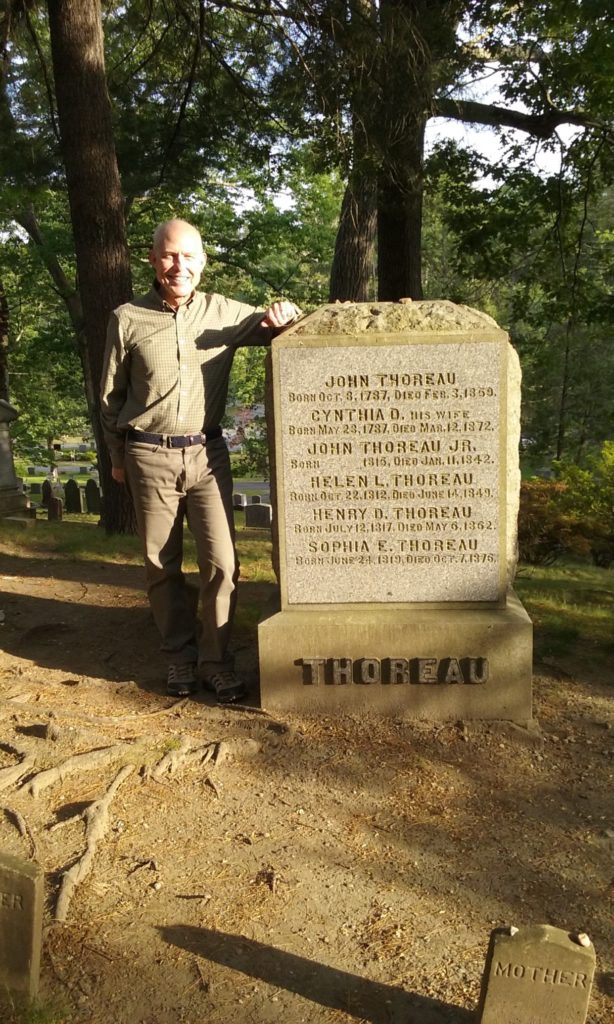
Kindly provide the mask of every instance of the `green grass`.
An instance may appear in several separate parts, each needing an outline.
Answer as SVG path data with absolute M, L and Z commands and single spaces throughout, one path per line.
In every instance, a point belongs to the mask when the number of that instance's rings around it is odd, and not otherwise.
M 141 545 L 138 537 L 118 535 L 108 536 L 98 525 L 99 517 L 95 515 L 66 514 L 61 522 L 50 522 L 42 518 L 29 528 L 20 527 L 0 520 L 0 552 L 22 555 L 43 555 L 64 556 L 73 561 L 101 561 L 138 565 L 142 563 Z M 271 566 L 271 539 L 269 531 L 244 528 L 244 513 L 236 512 L 235 519 L 237 534 L 237 546 L 241 568 L 241 578 L 256 582 L 271 582 L 275 579 Z M 186 528 L 184 569 L 189 572 L 197 572 L 196 548 L 190 533 Z
M 514 585 L 534 624 L 537 657 L 562 657 L 579 654 L 593 665 L 609 664 L 614 653 L 614 568 L 600 569 L 585 562 L 568 560 L 549 567 L 520 566 Z M 98 517 L 93 515 L 67 515 L 60 524 L 38 519 L 35 526 L 25 529 L 0 521 L 0 551 L 19 556 L 38 555 L 63 556 L 73 561 L 100 561 L 141 565 L 142 559 L 139 539 L 128 536 L 109 536 L 97 525 Z M 237 510 L 235 517 L 238 550 L 241 567 L 241 578 L 252 583 L 275 583 L 271 563 L 271 540 L 269 531 L 245 529 L 243 512 Z M 184 566 L 187 572 L 196 573 L 197 565 L 194 541 L 186 529 Z M 253 624 L 249 604 L 245 603 L 242 611 L 247 629 Z
M 133 564 L 139 564 L 141 560 L 141 550 L 138 538 L 131 536 L 109 536 L 98 526 L 99 516 L 87 514 L 81 515 L 65 514 L 62 522 L 50 522 L 40 517 L 32 527 L 24 528 L 0 521 L 0 549 L 14 553 L 41 555 L 63 555 L 73 560 L 94 561 L 102 560 Z
M 569 560 L 547 567 L 521 566 L 514 585 L 534 623 L 537 654 L 542 657 L 552 656 L 559 657 L 580 652 L 594 663 L 608 661 L 614 652 L 614 569 L 601 569 L 582 562 Z
M 28 1001 L 18 997 L 13 997 L 5 992 L 0 995 L 0 1009 L 2 1024 L 68 1024 L 70 1018 L 66 1010 L 51 1002 L 38 1000 Z

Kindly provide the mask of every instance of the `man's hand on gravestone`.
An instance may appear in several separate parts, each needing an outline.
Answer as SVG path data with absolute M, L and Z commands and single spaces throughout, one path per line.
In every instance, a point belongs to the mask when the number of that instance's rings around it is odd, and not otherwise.
M 276 301 L 266 311 L 260 326 L 278 329 L 288 325 L 300 316 L 302 311 L 290 301 Z

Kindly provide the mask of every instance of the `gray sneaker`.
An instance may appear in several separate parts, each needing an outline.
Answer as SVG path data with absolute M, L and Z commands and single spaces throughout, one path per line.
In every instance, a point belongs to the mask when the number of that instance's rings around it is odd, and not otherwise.
M 196 691 L 197 687 L 196 664 L 189 662 L 175 663 L 169 665 L 167 679 L 167 695 L 181 697 L 188 696 Z
M 205 689 L 215 693 L 218 703 L 223 704 L 235 703 L 244 698 L 247 692 L 247 688 L 244 682 L 238 678 L 234 671 L 227 669 L 214 672 L 209 672 L 203 678 L 203 685 Z

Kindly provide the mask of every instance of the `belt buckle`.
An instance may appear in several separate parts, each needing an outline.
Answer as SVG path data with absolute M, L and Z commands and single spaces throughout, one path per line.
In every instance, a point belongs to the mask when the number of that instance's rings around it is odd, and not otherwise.
M 170 449 L 173 447 L 172 440 L 172 435 L 161 435 L 161 440 L 164 446 Z

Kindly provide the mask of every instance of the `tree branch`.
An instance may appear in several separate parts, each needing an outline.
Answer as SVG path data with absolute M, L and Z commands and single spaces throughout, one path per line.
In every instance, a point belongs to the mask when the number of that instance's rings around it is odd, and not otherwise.
M 33 23 L 26 5 L 24 5 L 24 13 L 27 29 L 32 40 L 39 59 L 42 74 L 49 105 L 49 111 L 53 134 L 58 144 L 60 144 L 60 133 L 56 118 L 55 105 L 52 84 L 43 52 Z
M 607 126 L 580 112 L 553 109 L 540 114 L 534 114 L 469 100 L 454 99 L 449 97 L 441 97 L 434 100 L 432 116 L 439 116 L 467 122 L 497 127 L 507 127 L 522 131 L 541 139 L 551 138 L 557 128 L 564 124 L 576 125 L 585 128 L 603 128 Z
M 205 11 L 204 0 L 199 0 L 199 23 L 197 28 L 187 15 L 180 4 L 179 10 L 195 33 L 195 42 L 190 69 L 186 86 L 175 125 L 164 155 L 158 179 L 158 187 L 163 183 L 171 151 L 180 133 L 187 107 L 188 102 L 194 88 L 196 73 L 202 49 L 204 34 L 204 17 Z
M 47 247 L 35 214 L 33 208 L 29 207 L 14 214 L 14 220 L 25 230 L 38 252 L 58 292 L 65 304 L 69 314 L 72 325 L 80 340 L 83 330 L 83 312 L 79 294 L 70 284 L 56 256 Z

